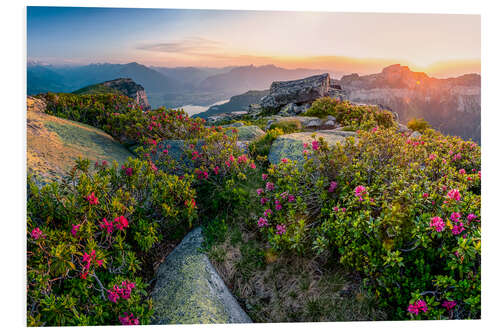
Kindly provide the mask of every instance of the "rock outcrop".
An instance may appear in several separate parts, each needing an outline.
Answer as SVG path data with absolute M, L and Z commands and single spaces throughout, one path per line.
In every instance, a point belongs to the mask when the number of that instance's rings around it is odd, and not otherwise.
M 237 126 L 236 133 L 235 133 L 231 130 L 226 131 L 227 136 L 228 135 L 232 135 L 236 134 L 238 137 L 238 141 L 252 141 L 266 134 L 265 133 L 265 132 L 259 128 L 260 127 L 253 125 L 249 125 L 251 126 Z
M 270 163 L 275 164 L 280 163 L 281 159 L 285 158 L 296 161 L 300 166 L 304 161 L 304 157 L 303 153 L 304 149 L 303 144 L 305 143 L 310 144 L 321 136 L 329 145 L 333 145 L 337 143 L 343 143 L 347 137 L 355 137 L 357 136 L 355 132 L 342 131 L 336 130 L 321 130 L 323 131 L 311 132 L 300 132 L 283 135 L 277 138 L 272 145 L 268 157 Z
M 327 96 L 330 86 L 330 77 L 328 73 L 325 73 L 298 80 L 288 81 L 276 81 L 271 84 L 269 95 L 262 98 L 261 102 L 262 108 L 275 109 L 279 109 L 284 106 L 291 103 L 296 104 L 301 104 L 310 102 L 322 97 Z
M 183 240 L 165 260 L 160 266 L 157 273 L 156 282 L 152 295 L 154 309 L 153 324 L 187 324 L 232 323 L 251 323 L 251 319 L 241 308 L 224 283 L 210 262 L 207 256 L 201 250 L 203 239 L 201 228 L 196 228 L 186 236 Z
M 468 74 L 456 78 L 440 79 L 429 77 L 426 73 L 413 72 L 407 66 L 393 65 L 383 69 L 381 73 L 362 76 L 354 74 L 344 76 L 339 80 L 331 80 L 331 85 L 341 86 L 343 92 L 350 101 L 371 104 L 382 105 L 398 114 L 400 122 L 405 123 L 412 118 L 423 118 L 430 123 L 432 127 L 446 134 L 457 135 L 465 139 L 472 139 L 480 143 L 481 85 L 480 75 L 474 74 Z
M 42 183 L 51 180 L 59 180 L 75 165 L 75 161 L 78 157 L 90 159 L 91 163 L 105 160 L 109 163 L 115 160 L 122 165 L 128 157 L 134 157 L 129 151 L 110 136 L 104 132 L 91 126 L 45 114 L 44 111 L 46 103 L 43 99 L 28 97 L 27 102 L 27 165 L 28 173 L 32 173 L 42 178 Z

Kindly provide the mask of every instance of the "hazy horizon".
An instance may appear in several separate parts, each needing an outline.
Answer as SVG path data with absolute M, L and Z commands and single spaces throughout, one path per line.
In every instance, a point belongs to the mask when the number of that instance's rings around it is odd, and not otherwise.
M 470 73 L 480 73 L 480 15 L 354 13 L 206 10 L 64 7 L 31 7 L 27 8 L 27 22 L 28 60 L 56 65 L 84 65 L 94 63 L 126 63 L 135 62 L 151 67 L 205 67 L 254 66 L 273 65 L 288 69 L 297 68 L 320 69 L 332 72 L 368 74 L 380 72 L 383 67 L 396 63 L 409 66 L 413 71 L 422 71 L 433 77 L 452 77 Z

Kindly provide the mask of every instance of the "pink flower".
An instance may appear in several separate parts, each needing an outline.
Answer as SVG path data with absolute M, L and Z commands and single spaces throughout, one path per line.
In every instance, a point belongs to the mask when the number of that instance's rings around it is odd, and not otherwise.
M 215 175 L 218 175 L 219 171 L 219 167 L 217 165 L 216 167 L 215 165 L 214 170 Z
M 454 225 L 452 229 L 452 234 L 456 236 L 457 235 L 458 235 L 464 231 L 465 230 L 463 226 L 463 224 L 461 221 L 458 225 Z
M 37 227 L 38 228 L 34 228 L 31 233 L 31 237 L 35 239 L 36 240 L 37 240 L 42 237 L 43 239 L 45 236 L 41 230 Z
M 251 169 L 255 169 L 256 167 L 257 166 L 253 163 L 255 162 L 251 162 L 250 167 Z
M 273 183 L 271 182 L 267 182 L 266 185 L 266 190 L 269 191 L 273 191 L 274 189 L 275 188 Z
M 265 181 L 267 180 L 268 176 L 267 174 L 262 174 L 262 180 Z
M 270 200 L 264 197 L 262 197 L 260 201 L 263 206 L 265 204 Z
M 329 192 L 333 192 L 337 187 L 337 183 L 334 181 L 333 180 L 330 184 L 328 191 Z
M 200 155 L 197 151 L 193 151 L 192 154 L 192 159 L 193 161 L 200 157 Z
M 266 218 L 260 217 L 258 221 L 258 227 L 263 228 L 261 227 L 268 226 L 268 220 Z
M 432 153 L 433 154 L 430 154 L 428 158 L 430 159 L 428 160 L 432 160 L 436 159 L 437 156 L 436 155 Z
M 135 319 L 133 314 L 129 314 L 126 312 L 124 312 L 124 316 L 119 316 L 119 320 L 122 325 L 138 325 L 139 323 L 139 321 L 136 317 Z
M 123 229 L 128 227 L 129 224 L 127 219 L 123 216 L 118 216 L 120 217 L 115 218 L 114 223 L 115 221 L 115 225 L 118 230 L 123 230 Z
M 270 209 L 266 209 L 266 211 L 264 213 L 265 217 L 270 217 L 272 213 L 272 210 Z
M 293 195 L 289 195 L 288 198 L 288 202 L 295 202 L 295 196 Z
M 238 161 L 239 164 L 246 163 L 248 162 L 248 159 L 246 155 L 242 155 L 240 156 L 239 156 L 237 161 Z
M 286 226 L 281 224 L 280 224 L 276 226 L 276 234 L 281 235 L 285 233 L 286 233 Z
M 346 212 L 346 208 L 344 207 L 340 210 L 344 213 Z
M 76 235 L 81 225 L 82 224 L 75 224 L 77 225 L 72 225 L 72 229 L 71 232 L 74 237 L 76 237 Z
M 361 185 L 360 185 L 355 188 L 355 196 L 357 196 L 358 197 L 360 201 L 362 201 L 364 200 L 363 195 L 365 195 L 367 192 L 365 187 Z
M 450 215 L 452 216 L 450 217 L 452 221 L 457 222 L 459 222 L 460 217 L 461 219 L 461 214 L 458 212 L 454 212 Z
M 336 212 L 340 211 L 338 210 L 340 209 L 336 206 L 332 209 Z
M 449 311 L 455 307 L 456 306 L 456 302 L 452 300 L 450 301 L 447 300 L 443 302 L 442 305 L 445 308 Z
M 101 229 L 106 229 L 106 231 L 109 235 L 110 234 L 113 232 L 113 224 L 110 220 L 109 223 L 106 218 L 103 218 L 103 223 L 100 224 Z
M 422 194 L 423 198 L 428 198 L 429 196 L 429 194 L 428 193 L 424 193 Z
M 409 305 L 408 310 L 409 312 L 414 314 L 418 316 L 419 312 L 424 312 L 424 313 L 428 311 L 428 308 L 426 302 L 422 300 L 418 300 L 414 303 Z
M 92 192 L 88 197 L 87 195 L 86 199 L 89 203 L 91 205 L 97 205 L 99 202 L 97 197 L 96 197 L 94 192 Z
M 258 188 L 256 191 L 259 196 L 263 194 L 262 193 L 265 191 L 261 188 Z
M 463 169 L 460 169 L 459 172 L 460 174 L 464 174 L 467 172 Z
M 431 217 L 430 227 L 434 227 L 436 232 L 441 232 L 444 230 L 445 224 L 443 220 L 440 217 L 436 216 L 432 218 Z
M 276 211 L 277 210 L 281 210 L 282 208 L 282 206 L 279 202 L 278 200 L 278 202 L 275 206 Z
M 285 164 L 289 162 L 290 161 L 286 158 L 282 158 L 281 161 L 281 162 Z
M 303 143 L 303 148 L 306 149 L 308 148 L 308 143 Z
M 447 194 L 448 198 L 458 201 L 462 200 L 461 199 L 461 196 L 459 190 L 457 189 L 451 189 Z
M 476 215 L 471 213 L 472 214 L 468 214 L 467 219 L 470 223 L 471 222 L 476 219 L 477 219 L 477 216 Z
M 229 160 L 231 163 L 235 162 L 235 159 L 233 155 L 230 155 Z
M 317 150 L 319 149 L 319 142 L 317 141 L 313 141 L 311 145 L 312 145 L 312 149 L 316 151 Z
M 377 132 L 378 128 L 379 127 L 375 127 L 370 131 L 373 133 Z

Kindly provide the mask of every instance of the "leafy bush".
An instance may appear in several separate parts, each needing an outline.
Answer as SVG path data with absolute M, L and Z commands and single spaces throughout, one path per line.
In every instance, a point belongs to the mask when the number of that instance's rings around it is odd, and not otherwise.
M 295 251 L 301 254 L 337 257 L 347 267 L 363 273 L 367 285 L 396 319 L 411 318 L 441 319 L 446 318 L 480 318 L 480 177 L 480 149 L 476 144 L 452 137 L 446 137 L 432 130 L 416 140 L 390 129 L 359 133 L 359 142 L 350 137 L 344 146 L 328 147 L 324 140 L 316 141 L 305 152 L 307 160 L 302 172 L 285 159 L 279 165 L 271 167 L 263 177 L 266 183 L 258 192 L 262 206 L 262 213 L 255 223 L 267 237 L 271 246 L 278 251 Z
M 302 128 L 301 122 L 297 120 L 284 120 L 271 124 L 270 129 L 275 129 L 279 128 L 280 129 L 285 133 L 290 133 L 299 132 Z
M 163 139 L 184 139 L 202 136 L 204 120 L 190 118 L 183 110 L 173 110 L 162 107 L 156 110 L 145 111 L 131 99 L 123 95 L 115 94 L 82 95 L 68 94 L 57 94 L 49 93 L 40 95 L 47 103 L 46 113 L 60 117 L 84 123 L 99 128 L 103 130 L 121 142 L 131 145 L 138 143 L 142 144 Z
M 147 161 L 131 159 L 119 169 L 115 161 L 110 167 L 105 161 L 96 165 L 95 173 L 90 172 L 89 160 L 79 160 L 62 184 L 55 182 L 38 189 L 33 178 L 28 178 L 27 216 L 28 220 L 27 269 L 28 292 L 27 309 L 29 326 L 135 324 L 148 324 L 152 311 L 152 305 L 146 291 L 147 285 L 141 277 L 145 259 L 154 245 L 165 239 L 183 236 L 196 216 L 196 204 L 194 200 L 194 191 L 191 187 L 192 177 L 181 178 L 163 172 Z
M 407 127 L 413 131 L 418 131 L 422 133 L 426 130 L 430 128 L 430 124 L 427 122 L 422 118 L 417 119 L 413 118 L 409 120 L 407 124 Z
M 329 115 L 334 116 L 337 122 L 343 126 L 348 127 L 353 130 L 359 130 L 357 129 L 368 130 L 377 127 L 381 127 L 386 128 L 395 127 L 396 123 L 394 117 L 390 111 L 383 110 L 376 106 L 354 105 L 347 101 L 341 101 L 328 97 L 324 97 L 316 100 L 304 114 L 306 116 L 325 117 Z

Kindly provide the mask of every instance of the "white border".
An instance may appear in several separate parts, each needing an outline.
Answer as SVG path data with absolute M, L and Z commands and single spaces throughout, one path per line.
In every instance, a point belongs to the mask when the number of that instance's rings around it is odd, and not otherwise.
M 218 325 L 188 326 L 151 326 L 134 329 L 176 332 L 190 332 L 196 330 L 221 333 L 233 331 L 250 332 L 256 329 L 267 331 L 282 330 L 297 332 L 307 330 L 326 332 L 336 331 L 361 332 L 368 330 L 379 332 L 402 332 L 440 331 L 467 332 L 481 330 L 490 331 L 498 324 L 496 316 L 499 311 L 498 263 L 500 229 L 497 214 L 499 195 L 498 151 L 500 118 L 499 87 L 496 83 L 500 75 L 498 63 L 500 59 L 498 37 L 500 19 L 495 1 L 427 0 L 412 1 L 390 0 L 365 1 L 357 0 L 334 1 L 304 0 L 272 1 L 256 0 L 240 2 L 226 0 L 196 1 L 123 0 L 79 1 L 54 0 L 34 1 L 6 1 L 1 4 L 2 43 L 1 100 L 0 104 L 2 145 L 0 196 L 1 211 L 0 223 L 2 236 L 0 257 L 2 288 L 0 317 L 7 333 L 12 328 L 23 328 L 25 324 L 25 222 L 26 120 L 25 116 L 26 68 L 26 5 L 167 8 L 281 10 L 350 12 L 377 12 L 482 14 L 482 124 L 483 225 L 482 240 L 483 247 L 482 278 L 482 320 L 476 321 L 432 322 L 387 322 L 288 324 Z M 90 329 L 100 331 L 130 329 L 119 327 L 70 328 L 70 330 L 83 330 Z

